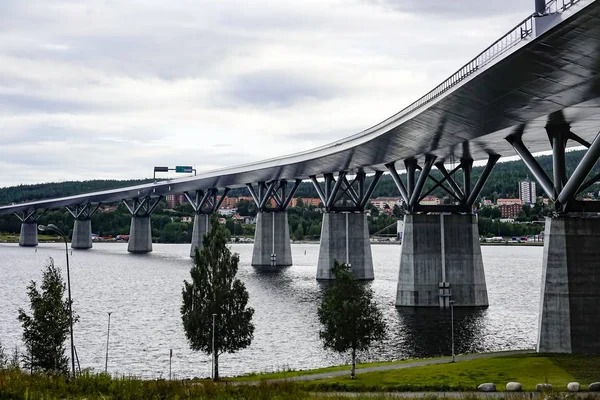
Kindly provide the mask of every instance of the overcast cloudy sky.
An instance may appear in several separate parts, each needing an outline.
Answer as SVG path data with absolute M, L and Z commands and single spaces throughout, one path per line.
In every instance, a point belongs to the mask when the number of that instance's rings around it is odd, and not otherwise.
M 0 0 L 0 186 L 70 180 L 143 178 L 152 176 L 153 166 L 194 165 L 199 171 L 244 163 L 312 148 L 360 131 L 390 116 L 432 88 L 532 12 L 533 0 L 307 0 L 297 1 L 267 0 L 160 1 L 150 0 Z

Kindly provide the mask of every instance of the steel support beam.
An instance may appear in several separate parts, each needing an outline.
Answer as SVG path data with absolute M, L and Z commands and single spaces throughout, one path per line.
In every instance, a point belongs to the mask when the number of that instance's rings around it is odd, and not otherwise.
M 409 199 L 407 190 L 404 184 L 400 178 L 395 167 L 395 163 L 391 163 L 386 165 L 390 174 L 398 189 L 402 198 L 403 198 L 405 204 L 409 204 Z
M 599 132 L 586 153 L 558 196 L 558 202 L 561 204 L 565 204 L 574 198 L 580 187 L 600 157 L 600 134 Z
M 508 137 L 505 139 L 509 142 L 528 168 L 549 198 L 556 201 L 553 184 L 539 164 L 524 144 L 519 133 Z
M 424 166 L 420 174 L 417 182 L 411 195 L 410 200 L 409 206 L 414 207 L 418 203 L 419 195 L 427 179 L 432 166 L 435 161 L 437 157 L 433 155 L 427 155 Z
M 469 195 L 466 201 L 466 205 L 472 208 L 473 204 L 479 195 L 483 187 L 495 165 L 499 159 L 501 155 L 496 155 L 490 154 L 486 165 L 483 171 Z

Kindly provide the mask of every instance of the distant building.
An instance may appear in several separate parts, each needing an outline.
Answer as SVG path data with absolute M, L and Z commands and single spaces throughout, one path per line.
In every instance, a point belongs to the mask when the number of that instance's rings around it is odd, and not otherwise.
M 176 194 L 178 195 L 167 195 L 166 197 L 166 201 L 169 208 L 173 208 L 175 207 L 186 203 L 186 200 L 185 195 L 181 194 Z
M 499 210 L 500 209 L 502 219 L 503 218 L 512 218 L 517 217 L 519 213 L 522 209 L 522 205 L 521 204 L 517 204 L 511 203 L 513 204 L 504 204 L 498 205 Z
M 302 203 L 304 207 L 308 207 L 313 206 L 318 207 L 321 202 L 322 201 L 318 198 L 293 198 L 290 202 L 289 206 L 292 207 L 296 207 L 298 203 L 298 199 L 301 199 Z
M 498 198 L 496 203 L 498 206 L 505 205 L 519 205 L 519 206 L 523 204 L 521 200 L 522 199 L 514 199 L 516 198 L 508 199 L 504 199 Z
M 519 187 L 519 197 L 523 204 L 535 204 L 536 200 L 536 183 L 528 178 L 524 181 L 520 182 Z
M 483 206 L 492 206 L 493 204 L 492 200 L 488 199 L 484 199 L 483 202 Z
M 192 217 L 188 216 L 183 216 L 185 217 L 181 217 L 181 222 L 184 223 L 191 223 L 192 221 Z
M 393 209 L 395 205 L 396 205 L 400 206 L 401 204 L 400 199 L 395 197 L 379 197 L 370 200 L 370 203 L 378 209 L 383 211 L 388 205 L 388 208 Z
M 434 196 L 426 196 L 421 200 L 419 204 L 422 205 L 440 205 L 441 203 L 440 199 Z

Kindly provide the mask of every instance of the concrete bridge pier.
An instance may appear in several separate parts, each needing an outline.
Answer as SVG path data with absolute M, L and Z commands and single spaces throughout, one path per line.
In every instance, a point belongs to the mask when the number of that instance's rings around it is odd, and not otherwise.
M 334 279 L 331 270 L 335 261 L 349 265 L 355 277 L 361 280 L 374 280 L 374 274 L 367 219 L 367 215 L 362 212 L 345 212 L 341 213 L 331 212 L 323 214 L 323 216 L 316 280 L 327 280 Z
M 130 234 L 128 244 L 128 252 L 140 254 L 147 253 L 152 251 L 152 245 L 151 222 L 150 215 L 146 216 L 132 216 L 130 227 Z
M 214 188 L 205 190 L 198 190 L 193 193 L 183 192 L 186 198 L 194 210 L 195 214 L 193 226 L 193 230 L 191 242 L 190 257 L 194 258 L 196 249 L 201 253 L 203 246 L 203 238 L 211 229 L 211 215 L 218 210 L 229 192 L 229 188 L 225 188 L 220 195 L 218 189 Z
M 77 205 L 74 207 L 66 207 L 69 213 L 75 218 L 71 244 L 72 249 L 87 249 L 92 248 L 92 240 L 91 236 L 92 232 L 91 223 L 91 218 L 99 208 L 100 204 L 93 206 L 89 204 Z
M 19 240 L 19 246 L 26 247 L 34 247 L 38 245 L 38 235 L 37 222 L 25 222 L 25 221 L 21 223 L 20 235 Z
M 28 210 L 23 212 L 15 213 L 16 217 L 21 221 L 21 225 L 19 241 L 19 246 L 26 247 L 34 247 L 38 245 L 38 225 L 37 223 L 39 219 L 45 212 L 38 213 L 36 209 L 32 210 Z
M 71 243 L 71 247 L 74 249 L 87 249 L 92 248 L 92 240 L 91 235 L 92 231 L 91 226 L 91 219 L 77 219 L 74 221 L 74 225 Z
M 488 307 L 487 289 L 480 246 L 477 219 L 472 213 L 474 203 L 493 168 L 500 156 L 491 154 L 485 167 L 475 184 L 471 183 L 471 175 L 473 160 L 467 156 L 469 152 L 468 143 L 464 143 L 460 164 L 448 172 L 442 160 L 436 163 L 437 159 L 434 155 L 427 155 L 421 169 L 416 159 L 405 160 L 406 176 L 406 186 L 397 173 L 394 164 L 389 164 L 388 169 L 404 200 L 404 205 L 408 212 L 405 216 L 397 291 L 396 306 L 403 307 L 433 307 L 448 308 L 452 300 L 457 307 Z M 439 186 L 453 198 L 452 204 L 436 205 L 421 205 L 420 201 Z M 429 174 L 434 165 L 443 177 L 440 181 Z M 436 184 L 426 192 L 422 193 L 427 178 L 433 180 Z M 462 169 L 462 182 L 456 179 L 456 173 Z
M 150 196 L 132 199 L 131 204 L 124 200 L 122 200 L 130 212 L 132 216 L 130 228 L 130 233 L 128 245 L 128 252 L 138 254 L 148 253 L 152 251 L 152 240 L 151 221 L 150 216 L 160 201 L 160 197 L 151 198 Z
M 257 218 L 254 245 L 251 265 L 263 270 L 276 270 L 283 267 L 292 265 L 292 259 L 288 218 L 287 212 L 258 212 Z
M 355 277 L 361 280 L 374 280 L 374 274 L 367 219 L 364 209 L 383 172 L 379 171 L 375 173 L 368 187 L 365 186 L 366 173 L 358 171 L 352 181 L 348 180 L 346 171 L 340 171 L 335 179 L 333 174 L 325 174 L 323 186 L 318 182 L 315 176 L 310 177 L 326 211 L 323 216 L 316 280 L 330 280 L 335 278 L 331 271 L 335 261 L 349 265 Z
M 260 270 L 272 272 L 293 264 L 291 249 L 288 216 L 286 210 L 296 191 L 301 181 L 297 180 L 288 186 L 288 182 L 283 180 L 268 182 L 259 182 L 256 188 L 250 184 L 246 185 L 258 208 L 254 245 L 251 265 Z
M 454 300 L 455 306 L 474 307 L 488 307 L 487 289 L 479 240 L 479 236 L 476 216 L 471 214 L 444 215 L 410 214 L 405 216 L 403 239 L 400 261 L 400 268 L 397 291 L 396 306 L 448 308 L 450 299 Z
M 544 353 L 600 353 L 600 338 L 598 334 L 597 312 L 600 308 L 600 229 L 600 218 L 585 218 L 569 216 L 562 216 L 555 218 L 546 218 L 544 241 L 541 306 L 537 350 Z
M 211 228 L 210 214 L 196 214 L 194 218 L 192 237 L 191 242 L 190 257 L 194 257 L 197 248 L 200 253 L 203 247 L 203 243 L 202 243 L 204 235 L 209 233 Z
M 600 218 L 600 201 L 581 201 L 576 198 L 600 180 L 600 175 L 590 175 L 600 156 L 600 132 L 591 143 L 580 138 L 565 119 L 561 111 L 549 115 L 545 129 L 552 146 L 553 174 L 549 177 L 522 141 L 523 129 L 519 129 L 506 139 L 510 143 L 554 205 L 554 217 L 546 218 L 544 238 L 542 289 L 537 350 L 543 352 L 576 353 L 600 353 L 600 338 L 598 334 L 597 311 L 600 307 Z M 589 148 L 569 177 L 567 173 L 565 154 L 569 139 Z

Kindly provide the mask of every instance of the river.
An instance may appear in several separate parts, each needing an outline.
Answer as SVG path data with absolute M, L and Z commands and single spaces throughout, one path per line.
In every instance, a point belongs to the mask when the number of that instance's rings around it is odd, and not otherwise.
M 180 317 L 181 293 L 184 279 L 188 279 L 192 260 L 188 257 L 190 245 L 154 244 L 154 252 L 144 255 L 127 254 L 126 244 L 96 242 L 91 250 L 69 250 L 74 310 L 81 319 L 75 326 L 75 343 L 81 367 L 103 372 L 105 360 L 108 310 L 112 312 L 108 372 L 150 378 L 169 377 L 169 350 L 173 349 L 172 367 L 174 377 L 210 377 L 211 357 L 191 350 L 184 335 Z M 251 267 L 252 244 L 233 244 L 232 250 L 240 254 L 239 278 L 245 283 L 250 295 L 249 305 L 256 310 L 253 320 L 255 327 L 254 339 L 250 347 L 234 354 L 220 356 L 220 374 L 224 376 L 247 373 L 314 368 L 345 363 L 349 357 L 323 350 L 318 334 L 319 326 L 316 311 L 325 287 L 315 279 L 319 245 L 315 244 L 292 244 L 294 265 L 277 273 L 259 273 Z M 534 348 L 536 342 L 541 279 L 542 247 L 483 246 L 482 251 L 490 304 L 487 310 L 455 310 L 456 353 Z M 398 309 L 394 306 L 399 264 L 400 245 L 372 245 L 375 279 L 370 284 L 388 325 L 388 338 L 360 356 L 363 361 L 396 359 L 451 354 L 449 311 Z M 10 354 L 15 346 L 21 346 L 21 328 L 16 316 L 19 308 L 29 308 L 26 287 L 31 280 L 41 281 L 41 271 L 48 257 L 53 257 L 66 279 L 64 245 L 59 243 L 44 243 L 35 248 L 21 248 L 15 244 L 0 244 L 0 339 Z

